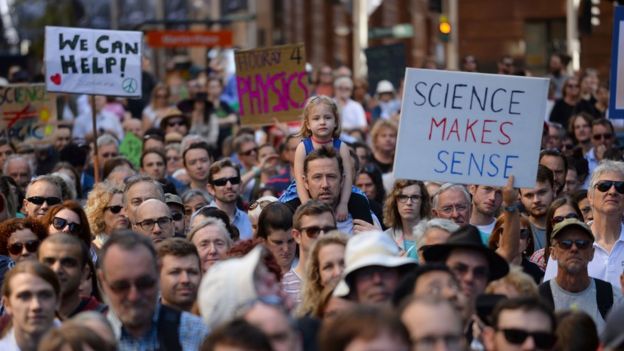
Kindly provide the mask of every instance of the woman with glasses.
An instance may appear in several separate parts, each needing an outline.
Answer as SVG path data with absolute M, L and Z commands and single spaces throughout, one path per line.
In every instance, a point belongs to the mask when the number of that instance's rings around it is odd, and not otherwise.
M 348 237 L 338 231 L 334 231 L 319 237 L 314 243 L 310 249 L 310 255 L 306 264 L 305 277 L 302 288 L 302 302 L 299 306 L 298 314 L 303 315 L 311 315 L 318 318 L 318 306 L 323 303 L 323 291 L 326 289 L 333 289 L 340 279 L 345 268 L 344 257 L 345 250 Z
M 121 229 L 127 229 L 130 225 L 125 213 L 122 200 L 123 192 L 121 188 L 107 182 L 103 182 L 97 184 L 89 194 L 85 211 L 90 227 L 94 235 L 92 243 L 96 250 L 99 251 L 113 231 Z
M 545 234 L 546 240 L 544 248 L 536 251 L 530 256 L 530 260 L 538 265 L 543 270 L 545 270 L 550 254 L 550 238 L 554 225 L 561 222 L 566 219 L 571 218 L 575 218 L 583 221 L 583 215 L 577 204 L 570 196 L 567 195 L 554 200 L 551 204 L 547 212 L 546 232 Z
M 578 78 L 574 77 L 570 77 L 565 82 L 562 89 L 562 98 L 557 100 L 554 105 L 549 118 L 549 121 L 558 123 L 564 126 L 568 125 L 570 117 L 571 117 L 580 99 L 580 86 Z
M 402 250 L 404 255 L 412 258 L 417 259 L 418 255 L 415 243 L 415 238 L 413 234 L 413 228 L 422 219 L 429 218 L 431 211 L 430 200 L 429 195 L 423 182 L 412 180 L 397 180 L 386 200 L 384 210 L 384 222 L 388 229 L 384 232 L 391 236 Z
M 185 227 L 190 228 L 191 226 L 191 216 L 197 211 L 207 205 L 211 203 L 212 199 L 208 192 L 204 190 L 198 189 L 190 189 L 182 194 L 181 198 L 184 205 L 184 210 L 185 218 L 187 222 Z
M 252 227 L 254 234 L 258 232 L 258 223 L 260 215 L 264 208 L 270 204 L 279 200 L 273 196 L 264 196 L 259 198 L 255 201 L 249 205 L 248 211 L 247 213 L 249 217 Z
M 19 262 L 29 260 L 36 260 L 36 253 L 40 243 L 44 240 L 47 235 L 46 227 L 36 220 L 31 218 L 13 218 L 0 223 L 0 255 L 9 256 L 14 262 Z
M 64 232 L 77 237 L 83 241 L 86 246 L 90 248 L 90 252 L 93 262 L 97 262 L 97 254 L 91 243 L 92 237 L 88 220 L 86 215 L 83 209 L 79 203 L 71 200 L 67 200 L 60 204 L 51 207 L 41 221 L 48 230 L 48 235 Z

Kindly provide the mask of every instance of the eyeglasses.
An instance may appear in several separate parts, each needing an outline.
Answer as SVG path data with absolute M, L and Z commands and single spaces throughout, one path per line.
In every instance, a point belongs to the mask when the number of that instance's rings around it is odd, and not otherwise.
M 510 328 L 508 329 L 500 329 L 504 336 L 507 341 L 512 344 L 519 345 L 523 344 L 529 336 L 534 340 L 535 346 L 539 349 L 549 349 L 553 347 L 556 341 L 556 336 L 551 333 L 545 332 L 530 332 L 520 329 Z
M 23 248 L 25 247 L 28 252 L 32 253 L 36 252 L 39 246 L 40 242 L 37 240 L 31 240 L 24 243 L 21 243 L 17 242 L 12 244 L 7 247 L 9 253 L 13 255 L 18 255 L 23 252 Z
M 273 202 L 269 200 L 263 200 L 259 201 L 255 201 L 249 206 L 248 210 L 253 210 L 257 208 L 259 205 L 261 209 L 262 209 L 269 204 Z
M 31 197 L 28 197 L 26 200 L 36 205 L 43 205 L 44 202 L 51 206 L 54 205 L 61 203 L 61 199 L 57 197 L 48 197 L 35 196 Z
M 552 218 L 552 221 L 553 225 L 561 222 L 567 219 L 579 219 L 578 215 L 575 213 L 569 213 L 563 216 L 556 216 Z
M 183 120 L 177 120 L 173 121 L 169 121 L 167 124 L 168 127 L 182 126 L 186 124 L 185 123 Z
M 180 221 L 184 218 L 184 214 L 180 212 L 174 212 L 173 214 L 172 212 L 172 217 L 173 221 Z
M 168 163 L 171 162 L 177 162 L 181 160 L 181 157 L 179 156 L 170 156 L 166 157 Z
M 250 149 L 246 151 L 242 151 L 239 153 L 240 155 L 249 156 L 253 154 L 257 153 L 258 148 L 256 147 L 251 149 Z
M 489 276 L 489 269 L 486 267 L 480 266 L 472 268 L 462 263 L 459 263 L 449 268 L 458 276 L 465 276 L 468 272 L 472 272 L 474 279 L 487 280 Z
M 414 203 L 422 199 L 421 195 L 411 195 L 399 194 L 397 197 L 397 201 L 401 203 L 407 203 L 409 199 L 410 201 Z
M 68 220 L 58 217 L 54 217 L 52 220 L 52 224 L 55 229 L 58 230 L 62 230 L 66 227 L 68 227 L 69 231 L 74 234 L 79 233 L 81 230 L 81 224 L 72 222 L 69 222 Z
M 611 140 L 613 136 L 613 134 L 609 133 L 605 133 L 601 134 L 596 134 L 592 135 L 592 137 L 595 141 L 606 140 Z
M 624 194 L 624 181 L 617 181 L 605 180 L 607 181 L 602 181 L 598 182 L 595 186 L 595 188 L 601 192 L 606 192 L 611 189 L 612 186 L 614 186 L 616 191 L 620 194 Z
M 229 177 L 216 179 L 212 180 L 212 184 L 216 186 L 224 186 L 229 182 L 233 185 L 235 185 L 240 184 L 241 180 L 242 179 L 238 176 L 234 177 Z
M 144 230 L 147 231 L 151 231 L 157 223 L 160 229 L 161 228 L 168 228 L 169 226 L 172 222 L 172 218 L 170 217 L 159 217 L 161 218 L 153 219 L 148 219 L 135 223 L 138 225 Z
M 305 233 L 308 238 L 313 239 L 314 239 L 320 235 L 318 234 L 324 233 L 322 234 L 327 233 L 331 231 L 336 230 L 336 226 L 327 226 L 323 227 L 315 226 L 311 226 L 307 227 L 304 227 L 300 229 L 300 231 Z
M 460 204 L 458 205 L 451 205 L 440 208 L 439 211 L 444 214 L 450 214 L 454 211 L 461 212 L 465 211 L 468 209 L 468 205 Z
M 561 148 L 565 151 L 566 150 L 572 150 L 574 149 L 574 145 L 572 144 L 564 143 Z
M 564 240 L 560 240 L 557 242 L 558 246 L 562 248 L 564 250 L 570 250 L 574 244 L 576 246 L 578 250 L 584 250 L 591 246 L 591 241 L 586 239 L 582 239 L 572 240 L 566 239 Z
M 109 153 L 103 153 L 102 156 L 104 158 L 113 158 L 118 156 L 120 154 L 113 152 Z
M 120 213 L 120 212 L 123 208 L 123 206 L 117 205 L 113 206 L 108 206 L 104 209 L 107 210 L 109 210 L 111 213 L 116 214 Z
M 130 290 L 133 285 L 137 291 L 137 292 L 141 292 L 145 290 L 154 288 L 157 282 L 154 278 L 148 276 L 140 277 L 140 278 L 133 282 L 124 280 L 112 282 L 108 284 L 110 288 L 114 293 L 119 294 L 127 294 Z

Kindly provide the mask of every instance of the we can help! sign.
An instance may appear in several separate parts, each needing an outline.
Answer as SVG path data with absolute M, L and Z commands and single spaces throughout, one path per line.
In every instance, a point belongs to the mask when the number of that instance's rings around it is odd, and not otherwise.
M 141 97 L 141 67 L 142 33 L 135 31 L 96 30 L 80 28 L 57 27 L 47 26 L 45 33 L 45 49 L 46 87 L 48 91 L 57 92 L 92 94 L 115 96 L 136 97 Z
M 515 177 L 514 187 L 531 187 L 535 185 L 547 95 L 548 79 L 407 68 L 394 167 L 394 174 L 397 179 L 413 179 L 432 181 L 503 186 L 510 175 Z

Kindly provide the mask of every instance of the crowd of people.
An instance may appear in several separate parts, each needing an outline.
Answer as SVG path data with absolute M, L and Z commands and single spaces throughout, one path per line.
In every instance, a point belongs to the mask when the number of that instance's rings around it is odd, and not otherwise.
M 322 66 L 309 76 L 314 93 L 306 102 L 300 121 L 254 128 L 240 126 L 234 76 L 226 74 L 219 57 L 187 79 L 173 68 L 162 82 L 156 82 L 145 67 L 142 100 L 125 100 L 97 95 L 91 105 L 87 96 L 58 96 L 58 124 L 50 137 L 39 141 L 0 139 L 0 274 L 2 301 L 0 316 L 0 350 L 220 350 L 260 351 L 459 350 L 624 350 L 624 304 L 624 160 L 614 125 L 605 115 L 609 88 L 599 81 L 597 70 L 587 69 L 568 76 L 564 56 L 553 54 L 549 62 L 551 84 L 535 187 L 515 189 L 513 174 L 504 187 L 397 179 L 392 174 L 403 88 L 383 79 L 370 95 L 366 80 L 354 79 L 348 67 Z M 529 74 L 515 68 L 511 56 L 500 59 L 498 74 Z M 478 72 L 476 57 L 463 58 L 463 70 Z M 140 152 L 127 146 L 128 138 L 141 140 Z M 97 134 L 91 126 L 91 106 L 95 107 Z

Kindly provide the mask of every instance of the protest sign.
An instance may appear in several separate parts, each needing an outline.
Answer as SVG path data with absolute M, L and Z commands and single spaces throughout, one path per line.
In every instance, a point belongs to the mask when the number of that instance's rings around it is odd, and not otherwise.
M 45 51 L 46 85 L 48 91 L 59 92 L 93 94 L 114 96 L 141 97 L 141 57 L 142 33 L 129 31 L 96 30 L 80 28 L 56 27 L 47 26 L 45 34 Z
M 56 109 L 56 103 L 54 94 L 48 94 L 44 84 L 15 84 L 17 85 L 0 86 L 0 137 L 16 140 L 23 140 L 27 138 L 43 139 L 52 134 L 56 121 L 57 116 Z
M 609 108 L 609 118 L 614 119 L 624 119 L 624 6 L 616 6 L 614 12 L 614 16 L 612 36 L 612 44 L 610 78 L 611 87 L 610 91 Z
M 239 100 L 241 123 L 245 125 L 257 125 L 274 123 L 271 118 L 275 117 L 281 121 L 291 121 L 300 119 L 301 111 L 311 91 L 307 84 L 308 77 L 305 71 L 305 50 L 303 44 L 290 45 L 241 51 L 235 53 L 237 87 Z
M 503 186 L 510 175 L 515 176 L 515 187 L 533 187 L 535 184 L 548 87 L 548 79 L 407 68 L 394 167 L 395 179 L 413 179 L 432 181 Z

